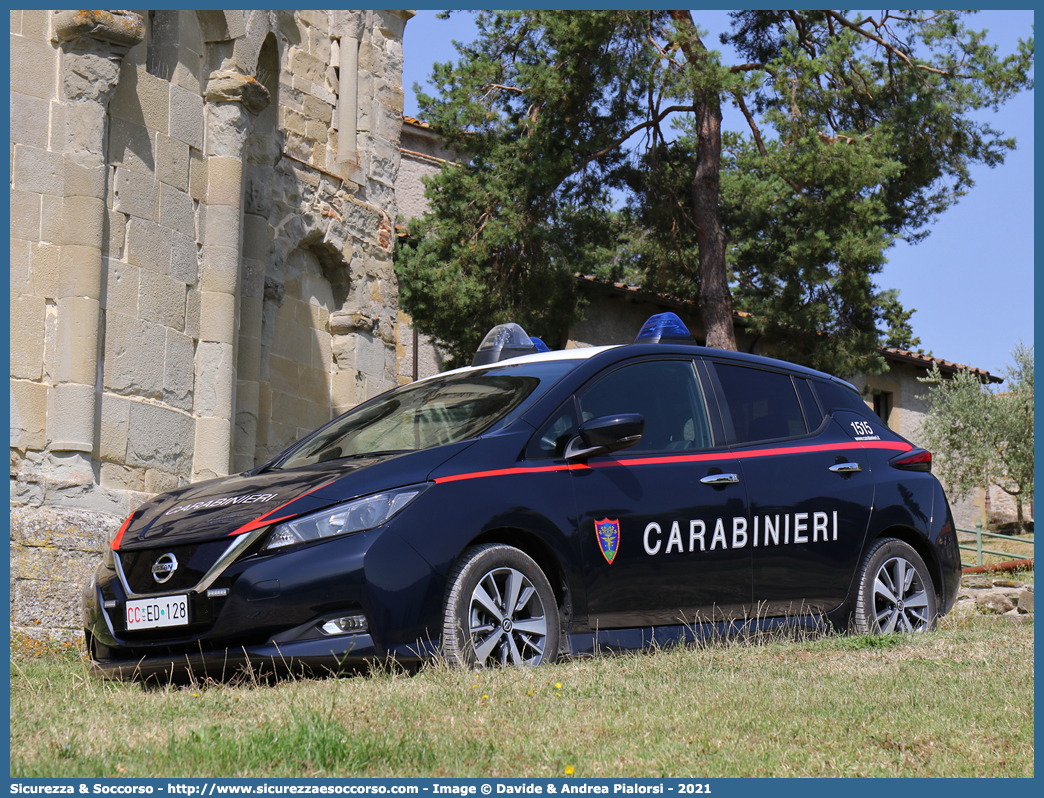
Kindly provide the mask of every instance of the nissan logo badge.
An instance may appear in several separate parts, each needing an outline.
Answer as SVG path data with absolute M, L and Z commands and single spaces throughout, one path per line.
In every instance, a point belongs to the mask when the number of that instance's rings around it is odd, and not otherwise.
M 178 567 L 178 563 L 173 553 L 168 553 L 159 557 L 153 565 L 151 570 L 154 579 L 158 584 L 162 584 L 166 582 L 171 578 Z

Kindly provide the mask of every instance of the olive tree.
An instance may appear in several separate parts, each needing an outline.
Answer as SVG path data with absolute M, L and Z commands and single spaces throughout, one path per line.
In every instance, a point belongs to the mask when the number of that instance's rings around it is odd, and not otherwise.
M 944 378 L 936 365 L 923 381 L 931 387 L 924 397 L 928 404 L 928 411 L 919 438 L 935 455 L 936 472 L 956 497 L 965 496 L 972 488 L 995 485 L 1015 499 L 1020 531 L 1024 529 L 1024 504 L 1034 496 L 1034 427 L 1033 348 L 1023 346 L 1021 341 L 1011 353 L 1016 365 L 1007 367 L 1005 390 L 997 391 L 984 384 L 971 371 L 959 371 L 950 378 Z

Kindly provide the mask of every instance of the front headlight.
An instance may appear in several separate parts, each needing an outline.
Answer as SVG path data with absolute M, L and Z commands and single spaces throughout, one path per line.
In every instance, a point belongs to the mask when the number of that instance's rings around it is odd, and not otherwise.
M 274 528 L 261 548 L 262 552 L 325 538 L 364 531 L 384 524 L 404 508 L 429 487 L 431 483 L 410 486 L 364 497 L 309 515 L 280 524 Z

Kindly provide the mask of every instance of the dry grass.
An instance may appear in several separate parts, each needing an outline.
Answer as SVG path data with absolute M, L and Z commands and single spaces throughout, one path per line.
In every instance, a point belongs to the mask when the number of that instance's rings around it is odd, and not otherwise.
M 912 637 L 848 637 L 749 644 L 739 642 L 568 662 L 540 669 L 469 672 L 431 666 L 415 677 L 383 672 L 366 677 L 153 689 L 89 680 L 84 665 L 71 658 L 11 664 L 11 775 L 103 777 L 502 776 L 561 777 L 571 766 L 579 777 L 672 776 L 1033 776 L 1033 625 L 1012 625 L 1008 619 L 973 617 L 945 619 L 939 633 Z

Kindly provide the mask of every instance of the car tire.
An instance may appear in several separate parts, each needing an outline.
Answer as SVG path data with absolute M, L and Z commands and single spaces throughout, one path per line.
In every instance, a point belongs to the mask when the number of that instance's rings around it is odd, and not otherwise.
M 516 665 L 532 666 L 554 662 L 558 654 L 559 631 L 559 614 L 554 592 L 547 578 L 535 561 L 519 549 L 501 544 L 486 544 L 470 547 L 463 552 L 450 577 L 445 606 L 442 641 L 444 657 L 451 666 L 471 668 Z
M 865 557 L 860 573 L 852 626 L 855 632 L 861 634 L 879 634 L 933 631 L 938 617 L 937 601 L 933 584 L 928 569 L 923 560 L 911 546 L 898 539 L 884 538 L 875 542 Z

